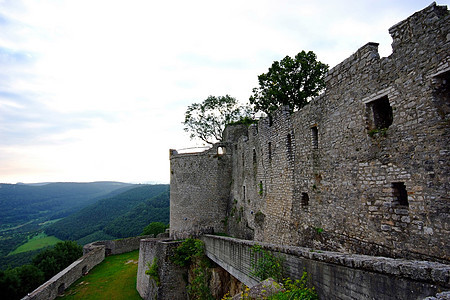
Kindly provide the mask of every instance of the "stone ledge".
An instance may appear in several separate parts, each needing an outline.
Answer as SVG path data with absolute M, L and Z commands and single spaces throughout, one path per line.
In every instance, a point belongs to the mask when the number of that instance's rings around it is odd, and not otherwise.
M 412 279 L 417 281 L 438 283 L 446 287 L 450 287 L 450 265 L 434 262 L 387 258 L 385 257 L 377 257 L 365 255 L 351 254 L 327 251 L 321 251 L 303 247 L 286 246 L 239 239 L 228 237 L 209 235 L 204 235 L 205 238 L 221 239 L 250 247 L 256 244 L 263 246 L 267 250 L 288 254 L 322 262 L 378 273 L 387 275 L 396 276 Z

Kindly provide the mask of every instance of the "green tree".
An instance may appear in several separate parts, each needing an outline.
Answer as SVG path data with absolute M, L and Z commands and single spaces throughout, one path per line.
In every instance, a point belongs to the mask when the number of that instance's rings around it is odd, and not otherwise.
M 190 133 L 190 139 L 197 138 L 209 144 L 222 140 L 222 133 L 226 125 L 247 118 L 251 117 L 251 108 L 248 106 L 241 106 L 236 99 L 228 95 L 224 96 L 210 96 L 201 103 L 195 103 L 189 106 L 185 113 L 184 128 L 185 131 Z
M 46 279 L 50 278 L 69 265 L 77 259 L 82 256 L 82 247 L 75 242 L 71 241 L 65 241 L 63 242 L 59 242 L 52 248 L 47 249 L 41 252 L 33 258 L 32 263 L 37 267 L 43 271 Z
M 275 61 L 269 69 L 267 73 L 264 73 L 258 76 L 259 87 L 253 89 L 253 94 L 250 98 L 250 103 L 254 105 L 255 111 L 261 111 L 270 114 L 281 106 L 288 105 L 291 111 L 300 109 L 313 97 L 317 96 L 325 86 L 324 75 L 328 70 L 328 66 L 317 60 L 314 52 L 310 51 L 308 52 L 302 51 L 293 58 L 287 56 L 279 62 Z
M 164 233 L 165 231 L 169 226 L 161 222 L 152 222 L 143 229 L 142 235 L 149 235 L 153 234 L 155 236 L 160 233 Z
M 16 269 L 9 269 L 5 271 L 0 270 L 0 298 L 3 299 L 20 299 L 23 295 L 20 290 L 20 277 L 19 279 L 18 273 Z
M 20 267 L 16 268 L 18 275 L 20 279 L 21 286 L 20 291 L 24 294 L 32 291 L 38 287 L 39 285 L 43 283 L 45 279 L 43 271 L 36 267 L 37 266 L 27 264 Z

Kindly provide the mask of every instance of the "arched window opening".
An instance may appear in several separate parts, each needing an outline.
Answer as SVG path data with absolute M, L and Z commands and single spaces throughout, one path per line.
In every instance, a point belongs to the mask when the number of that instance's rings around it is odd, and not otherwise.
M 303 207 L 307 207 L 309 204 L 309 197 L 308 193 L 304 192 L 302 194 L 301 202 L 301 206 Z
M 227 154 L 226 153 L 226 148 L 222 146 L 219 146 L 217 149 L 217 153 L 219 156 Z

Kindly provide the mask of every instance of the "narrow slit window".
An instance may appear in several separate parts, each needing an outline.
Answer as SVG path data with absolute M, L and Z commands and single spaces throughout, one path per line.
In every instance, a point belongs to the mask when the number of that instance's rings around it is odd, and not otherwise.
M 256 149 L 253 149 L 253 164 L 256 164 L 257 160 L 256 162 Z
M 407 192 L 405 184 L 402 182 L 393 182 L 392 185 L 393 198 L 393 202 L 394 206 L 404 206 L 408 207 L 409 205 Z
M 292 139 L 291 134 L 288 134 L 287 137 L 287 150 L 289 155 L 293 154 L 292 153 Z
M 269 121 L 269 126 L 270 128 L 273 124 L 273 118 L 270 114 L 268 117 Z
M 247 199 L 246 198 L 246 189 L 244 185 L 243 187 L 243 200 Z
M 272 159 L 272 145 L 270 141 L 268 144 L 268 156 L 270 162 Z
M 312 148 L 314 149 L 318 149 L 318 130 L 317 126 L 315 126 L 311 128 L 312 144 Z

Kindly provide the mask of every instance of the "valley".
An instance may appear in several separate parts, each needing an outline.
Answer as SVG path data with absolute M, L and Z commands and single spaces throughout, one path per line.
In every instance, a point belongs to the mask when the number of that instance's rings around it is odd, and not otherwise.
M 93 182 L 91 183 L 51 183 L 39 185 L 15 184 L 0 184 L 0 270 L 17 267 L 29 263 L 34 256 L 45 248 L 53 245 L 62 240 L 73 240 L 82 245 L 97 240 L 121 238 L 140 234 L 145 226 L 152 222 L 162 222 L 167 224 L 169 220 L 169 185 L 140 185 L 115 182 Z

